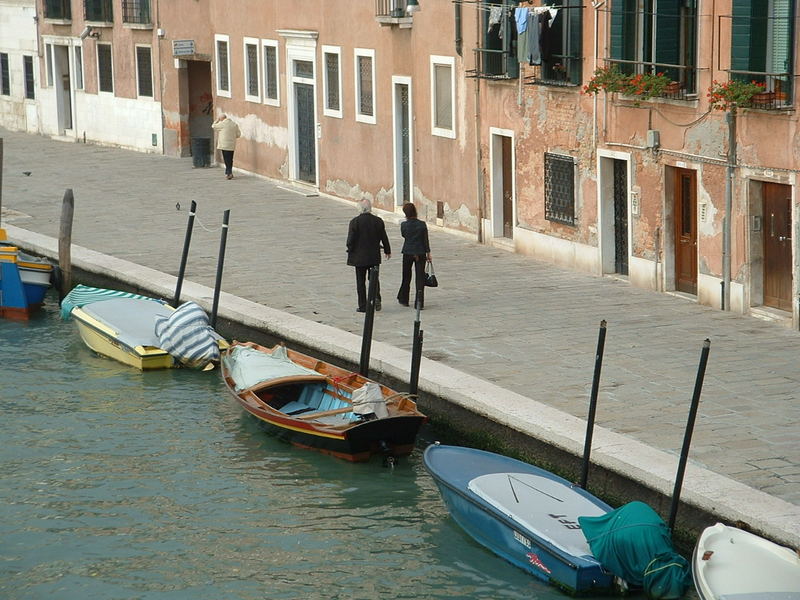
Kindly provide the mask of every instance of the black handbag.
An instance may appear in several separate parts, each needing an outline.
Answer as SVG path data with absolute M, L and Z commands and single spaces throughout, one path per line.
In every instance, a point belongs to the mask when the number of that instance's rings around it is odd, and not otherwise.
M 438 281 L 436 277 L 432 261 L 430 260 L 426 262 L 425 275 L 425 287 L 438 287 Z

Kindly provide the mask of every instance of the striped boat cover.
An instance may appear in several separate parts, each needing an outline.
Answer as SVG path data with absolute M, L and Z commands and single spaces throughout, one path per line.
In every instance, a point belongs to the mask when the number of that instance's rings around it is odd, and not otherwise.
M 193 302 L 187 302 L 179 306 L 169 317 L 159 316 L 155 317 L 155 332 L 159 340 L 159 346 L 184 365 L 194 368 L 204 368 L 210 363 L 219 361 L 220 356 L 217 338 L 209 323 L 208 317 L 203 309 L 197 304 Z
M 115 290 L 91 287 L 79 284 L 68 293 L 62 301 L 60 315 L 63 320 L 69 320 L 72 310 L 77 307 L 82 307 L 89 303 L 116 298 L 130 298 L 151 300 L 164 303 L 160 300 L 136 294 Z

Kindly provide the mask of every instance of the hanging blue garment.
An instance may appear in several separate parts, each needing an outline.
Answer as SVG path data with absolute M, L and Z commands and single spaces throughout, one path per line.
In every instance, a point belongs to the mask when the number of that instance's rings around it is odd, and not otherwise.
M 526 6 L 522 8 L 515 8 L 515 17 L 517 28 L 517 33 L 521 34 L 525 32 L 527 28 L 528 16 L 529 10 Z

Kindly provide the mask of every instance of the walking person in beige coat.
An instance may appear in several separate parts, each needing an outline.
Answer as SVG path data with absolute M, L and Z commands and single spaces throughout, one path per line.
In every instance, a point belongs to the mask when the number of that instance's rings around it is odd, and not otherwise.
M 234 152 L 237 138 L 241 137 L 241 133 L 238 125 L 224 114 L 221 114 L 217 120 L 212 124 L 212 128 L 218 132 L 217 145 L 217 149 L 221 150 L 225 166 L 225 172 L 226 178 L 230 180 L 233 176 L 232 172 Z

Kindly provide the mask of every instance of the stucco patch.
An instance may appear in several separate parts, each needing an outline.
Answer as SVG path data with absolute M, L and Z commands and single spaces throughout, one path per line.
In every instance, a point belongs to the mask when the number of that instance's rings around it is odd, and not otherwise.
M 328 180 L 325 187 L 325 191 L 341 198 L 348 198 L 357 201 L 363 199 L 367 199 L 373 202 L 374 198 L 372 194 L 361 190 L 360 185 L 357 184 L 353 186 L 348 182 L 341 180 Z
M 266 123 L 256 115 L 249 114 L 243 117 L 229 115 L 239 126 L 241 130 L 243 138 L 268 145 L 277 147 L 281 149 L 288 149 L 288 131 L 286 128 L 273 126 Z

